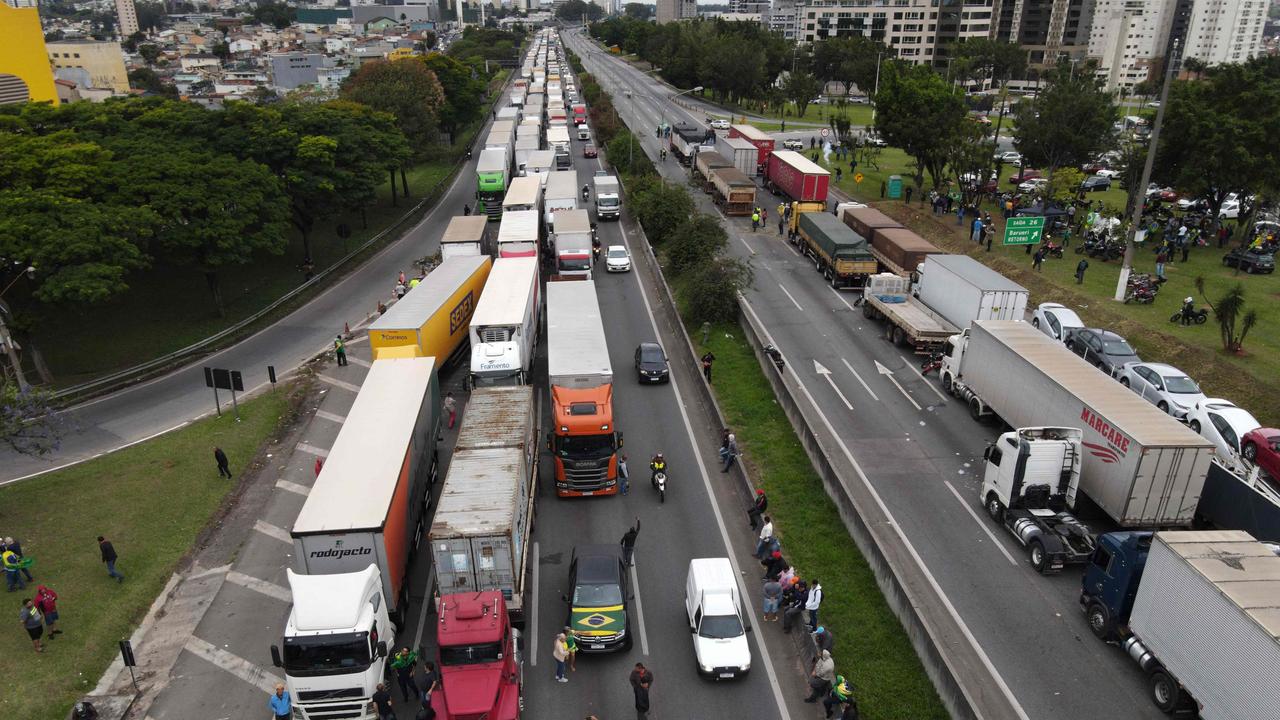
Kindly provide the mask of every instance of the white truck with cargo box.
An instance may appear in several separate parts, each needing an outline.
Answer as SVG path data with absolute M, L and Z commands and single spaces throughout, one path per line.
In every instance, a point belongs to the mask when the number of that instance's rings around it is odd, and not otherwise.
M 547 282 L 548 341 L 547 345 L 548 383 L 552 388 L 589 389 L 612 383 L 612 370 L 594 281 Z
M 526 610 L 525 586 L 529 538 L 535 510 L 538 448 L 538 427 L 532 386 L 476 388 L 469 399 L 429 533 L 438 592 L 444 594 L 494 590 L 502 592 L 514 624 L 522 624 Z
M 573 209 L 556 211 L 556 227 L 552 244 L 555 261 L 554 279 L 591 279 L 593 260 L 592 229 L 589 215 L 586 210 Z
M 485 215 L 474 214 L 467 216 L 456 216 L 451 218 L 440 241 L 441 261 L 454 257 L 465 256 L 493 255 L 492 238 L 489 230 L 488 219 Z
M 532 210 L 536 211 L 540 208 L 542 196 L 542 186 L 538 177 L 523 176 L 512 179 L 503 200 L 503 213 L 520 210 Z
M 534 136 L 525 136 L 517 139 L 515 145 L 515 176 L 526 176 L 529 162 L 533 154 L 541 150 L 541 143 L 538 137 Z
M 545 191 L 546 182 L 550 174 L 555 171 L 556 167 L 555 153 L 551 150 L 540 150 L 530 153 L 524 169 L 525 177 L 531 177 L 536 178 Z
M 715 142 L 715 151 L 747 177 L 754 177 L 759 173 L 758 154 L 758 148 L 752 143 L 744 138 L 724 136 L 718 136 Z
M 1026 289 L 967 255 L 927 255 L 919 268 L 920 278 L 913 290 L 919 299 L 957 328 L 964 329 L 973 321 L 986 320 L 1022 320 L 1025 316 L 1029 294 Z
M 535 210 L 509 210 L 504 213 L 498 232 L 497 249 L 499 258 L 518 257 L 538 257 L 540 241 L 540 214 Z
M 1191 526 L 1213 453 L 1212 444 L 1137 395 L 1130 393 L 1062 345 L 1025 322 L 979 321 L 948 341 L 949 351 L 942 361 L 941 376 L 943 388 L 969 405 L 971 415 L 977 419 L 992 412 L 1013 427 L 1077 427 L 1083 430 L 1084 454 L 1080 490 L 1121 527 L 1160 528 Z
M 751 668 L 751 652 L 746 633 L 750 628 L 736 576 L 729 558 L 695 558 L 690 561 L 687 575 L 685 596 L 686 616 L 693 643 L 698 673 L 718 680 L 736 678 L 746 674 Z
M 578 175 L 576 170 L 562 170 L 551 172 L 547 178 L 544 189 L 543 210 L 544 224 L 549 228 L 553 228 L 554 222 L 554 212 L 562 210 L 574 210 L 578 208 L 580 189 L 578 182 Z
M 612 175 L 596 175 L 593 179 L 594 185 L 596 213 L 599 220 L 613 219 L 619 220 L 622 207 L 619 183 L 617 177 Z
M 533 257 L 513 257 L 495 259 L 483 292 L 470 321 L 469 331 L 471 348 L 470 371 L 470 384 L 475 387 L 495 385 L 525 384 L 531 381 L 532 362 L 541 318 L 541 302 L 538 261 Z

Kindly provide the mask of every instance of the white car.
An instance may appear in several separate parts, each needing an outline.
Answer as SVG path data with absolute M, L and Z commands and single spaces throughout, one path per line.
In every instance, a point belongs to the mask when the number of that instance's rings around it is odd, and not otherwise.
M 1006 152 L 996 154 L 995 158 L 1007 164 L 1017 165 L 1022 162 L 1022 157 L 1020 153 L 1015 151 L 1008 151 Z
M 1070 333 L 1085 327 L 1085 325 L 1079 316 L 1072 310 L 1058 303 L 1042 303 L 1037 308 L 1031 321 L 1032 325 L 1051 337 L 1061 342 L 1066 342 Z
M 1023 192 L 1032 192 L 1048 186 L 1049 180 L 1046 178 L 1031 178 L 1019 184 L 1018 189 Z
M 713 119 L 710 123 L 710 128 L 717 130 L 727 130 L 731 127 L 729 121 L 725 119 Z
M 1190 428 L 1215 445 L 1218 457 L 1229 467 L 1241 466 L 1240 449 L 1240 440 L 1246 433 L 1262 425 L 1249 413 L 1224 399 L 1210 398 L 1197 403 L 1188 413 L 1186 419 Z
M 804 144 L 800 139 L 785 139 L 782 144 L 785 149 L 797 151 L 804 151 Z
M 1165 412 L 1179 419 L 1186 417 L 1191 408 L 1207 399 L 1197 384 L 1181 370 L 1166 364 L 1141 362 L 1126 365 L 1121 372 L 1119 380 L 1121 384 L 1129 388 Z
M 1116 170 L 1108 168 L 1101 168 L 1094 175 L 1097 177 L 1103 177 L 1109 179 L 1114 179 L 1118 177 L 1120 173 Z
M 621 245 L 612 245 L 607 248 L 605 256 L 606 272 L 628 272 L 631 268 L 631 263 L 629 255 L 626 248 Z

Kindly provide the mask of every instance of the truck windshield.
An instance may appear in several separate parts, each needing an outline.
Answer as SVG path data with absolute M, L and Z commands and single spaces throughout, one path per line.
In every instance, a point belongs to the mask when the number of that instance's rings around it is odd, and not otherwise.
M 346 633 L 312 637 L 300 637 L 286 638 L 284 644 L 284 669 L 288 675 L 299 677 L 361 672 L 369 666 L 371 661 L 368 632 Z
M 591 266 L 590 258 L 586 256 L 580 257 L 566 257 L 562 256 L 559 260 L 560 271 L 582 271 L 589 270 Z
M 446 647 L 440 647 L 440 661 L 443 666 L 453 666 L 479 664 L 495 662 L 501 659 L 502 653 L 501 643 L 494 642 L 482 644 Z
M 606 208 L 615 207 L 619 204 L 619 200 L 615 197 L 602 196 L 597 198 L 597 206 Z
M 698 633 L 700 637 L 711 639 L 724 639 L 743 636 L 743 627 L 738 617 L 734 615 L 724 616 L 705 616 L 700 624 Z
M 601 435 L 573 436 L 561 436 L 557 438 L 557 450 L 562 457 L 606 457 L 612 453 L 614 440 L 612 434 L 599 434 Z

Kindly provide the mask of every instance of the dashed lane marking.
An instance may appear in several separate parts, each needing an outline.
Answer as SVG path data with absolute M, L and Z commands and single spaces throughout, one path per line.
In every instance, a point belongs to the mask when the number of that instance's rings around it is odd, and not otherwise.
M 322 458 L 327 458 L 329 451 L 326 449 L 317 447 L 304 442 L 299 442 L 296 446 L 296 450 L 303 452 Z
M 336 379 L 320 373 L 317 377 L 324 382 L 334 386 L 357 394 L 361 388 L 357 385 Z
M 266 522 L 260 519 L 255 520 L 254 529 L 263 534 L 291 545 L 293 541 L 288 531 L 275 525 Z
M 276 487 L 305 497 L 309 495 L 310 490 L 307 486 L 281 479 L 276 482 Z
M 345 422 L 345 416 L 338 415 L 324 410 L 318 410 L 314 413 L 316 417 L 336 423 L 340 425 Z

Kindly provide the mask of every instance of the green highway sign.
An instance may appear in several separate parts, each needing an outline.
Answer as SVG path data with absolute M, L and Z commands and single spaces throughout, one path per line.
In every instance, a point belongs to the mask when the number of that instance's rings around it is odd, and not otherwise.
M 1009 218 L 1006 222 L 1003 241 L 1003 245 L 1030 245 L 1039 244 L 1041 241 L 1045 220 L 1044 216 L 1022 216 Z

